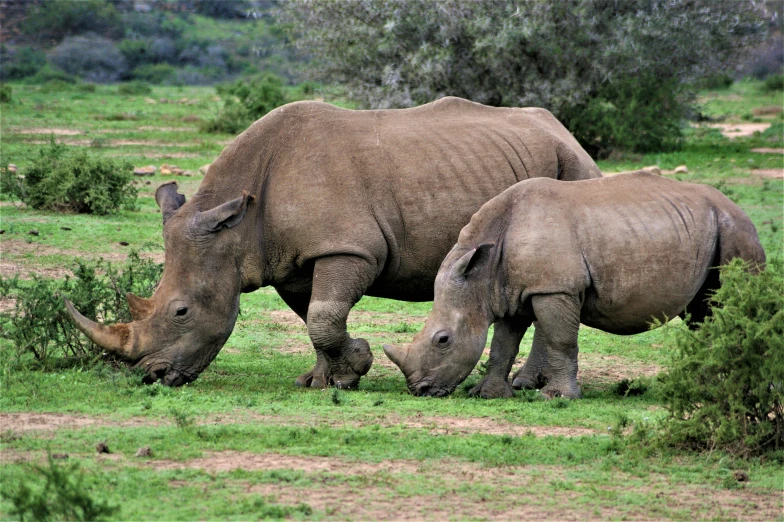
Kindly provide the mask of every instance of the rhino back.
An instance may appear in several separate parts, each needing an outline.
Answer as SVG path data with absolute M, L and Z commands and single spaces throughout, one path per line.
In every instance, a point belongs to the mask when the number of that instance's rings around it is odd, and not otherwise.
M 583 295 L 582 323 L 616 333 L 635 333 L 646 330 L 653 314 L 662 319 L 674 317 L 684 309 L 703 284 L 710 268 L 719 262 L 719 245 L 721 241 L 737 244 L 758 244 L 756 232 L 745 227 L 751 222 L 736 205 L 724 197 L 718 198 L 711 187 L 669 180 L 648 173 L 636 172 L 590 181 L 556 185 L 542 179 L 525 182 L 508 191 L 517 200 L 506 236 L 505 245 L 508 269 L 519 286 L 523 301 L 532 294 L 565 292 Z M 739 222 L 738 232 L 722 237 L 721 220 Z M 531 202 L 547 200 L 548 206 L 536 205 Z
M 440 263 L 456 239 L 460 229 L 486 201 L 521 179 L 543 176 L 575 179 L 599 176 L 598 168 L 561 124 L 545 110 L 491 108 L 456 98 L 447 98 L 417 108 L 401 110 L 351 111 L 316 102 L 302 102 L 281 107 L 258 121 L 229 146 L 211 168 L 199 192 L 214 194 L 241 186 L 260 197 L 256 219 L 263 228 L 264 249 L 274 252 L 268 283 L 296 277 L 313 259 L 327 255 L 350 254 L 372 261 L 379 267 L 377 277 L 368 294 L 407 299 L 432 299 L 432 283 Z

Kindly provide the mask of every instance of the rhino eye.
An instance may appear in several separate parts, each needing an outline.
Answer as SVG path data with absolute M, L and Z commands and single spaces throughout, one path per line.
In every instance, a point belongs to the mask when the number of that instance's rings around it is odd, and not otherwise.
M 176 309 L 175 315 L 180 317 L 185 315 L 188 311 L 188 308 L 186 307 L 180 307 Z
M 451 337 L 447 331 L 443 330 L 436 333 L 433 337 L 433 343 L 440 346 L 445 346 L 449 344 L 451 340 Z

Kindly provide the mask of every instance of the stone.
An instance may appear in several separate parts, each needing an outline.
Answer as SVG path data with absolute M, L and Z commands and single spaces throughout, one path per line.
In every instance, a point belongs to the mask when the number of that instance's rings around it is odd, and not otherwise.
M 661 170 L 659 166 L 655 165 L 651 166 L 643 167 L 642 170 L 652 173 L 652 174 L 661 175 Z
M 152 452 L 150 447 L 148 446 L 144 446 L 146 447 L 139 448 L 134 456 L 139 457 L 150 457 L 152 456 Z
M 674 171 L 675 174 L 688 173 L 689 171 L 686 165 L 680 165 L 675 168 Z
M 141 167 L 135 167 L 133 173 L 137 176 L 151 176 L 156 172 L 157 168 L 153 165 Z
M 97 453 L 104 453 L 108 454 L 111 453 L 109 449 L 107 444 L 105 442 L 101 442 L 97 444 L 96 449 Z
M 205 175 L 206 175 L 211 164 L 207 164 L 205 165 L 204 165 L 198 169 L 200 174 Z
M 17 165 L 10 163 L 9 163 L 7 167 L 8 172 L 12 173 L 16 173 L 18 169 Z

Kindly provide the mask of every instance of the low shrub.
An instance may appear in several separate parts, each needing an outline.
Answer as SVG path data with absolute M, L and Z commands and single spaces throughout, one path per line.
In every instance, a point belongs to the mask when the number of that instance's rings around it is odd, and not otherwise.
M 171 78 L 177 70 L 171 65 L 163 63 L 158 64 L 147 64 L 136 67 L 131 74 L 136 80 L 152 83 L 150 84 L 160 84 L 165 82 Z
M 34 75 L 26 78 L 25 83 L 44 86 L 48 84 L 56 83 L 61 85 L 66 84 L 70 85 L 78 83 L 78 78 L 61 70 L 56 69 L 47 64 Z
M 96 500 L 90 490 L 98 488 L 98 484 L 88 479 L 77 463 L 58 464 L 49 453 L 47 466 L 34 463 L 23 464 L 29 469 L 28 477 L 37 476 L 38 480 L 21 479 L 13 488 L 5 487 L 0 491 L 0 495 L 12 504 L 9 514 L 23 520 L 66 520 L 89 521 L 102 520 L 118 512 L 120 507 L 111 505 L 104 500 Z
M 30 281 L 20 280 L 18 276 L 7 279 L 0 278 L 0 296 L 16 299 L 15 310 L 0 315 L 3 321 L 2 334 L 13 342 L 16 355 L 21 358 L 31 355 L 42 369 L 50 369 L 62 358 L 78 358 L 87 363 L 100 361 L 102 350 L 82 335 L 70 319 L 64 306 L 63 297 L 68 297 L 82 313 L 91 318 L 97 318 L 110 323 L 132 321 L 125 296 L 128 291 L 142 297 L 149 297 L 153 292 L 162 274 L 163 265 L 148 259 L 141 259 L 136 251 L 132 251 L 123 265 L 118 266 L 101 259 L 95 262 L 76 261 L 73 278 L 68 276 L 63 280 L 50 280 L 33 275 Z
M 57 144 L 52 136 L 50 145 L 41 149 L 39 155 L 23 172 L 22 176 L 6 171 L 0 173 L 0 187 L 5 193 L 16 197 L 32 208 L 83 213 L 108 214 L 116 212 L 122 207 L 131 210 L 136 207 L 137 190 L 132 186 L 133 172 L 133 165 L 126 161 L 119 162 L 111 159 L 89 154 L 85 151 L 73 151 L 61 144 Z
M 117 93 L 121 95 L 147 95 L 152 93 L 152 89 L 150 85 L 144 82 L 138 81 L 133 81 L 120 84 L 117 88 Z
M 219 85 L 216 89 L 223 100 L 223 108 L 215 119 L 205 121 L 201 126 L 201 130 L 205 132 L 221 132 L 235 134 L 245 130 L 252 123 L 274 109 L 290 101 L 285 92 L 282 79 L 273 75 L 265 75 L 260 77 L 245 78 L 229 84 Z
M 768 92 L 771 92 L 784 90 L 784 74 L 774 74 L 767 77 L 764 81 L 763 85 L 763 89 Z
M 780 260 L 771 261 L 766 269 L 754 276 L 741 261 L 737 260 L 722 269 L 721 278 L 722 286 L 711 299 L 714 306 L 713 315 L 705 320 L 699 330 L 691 331 L 683 324 L 674 327 L 677 350 L 667 372 L 662 376 L 662 396 L 669 414 L 664 423 L 663 438 L 665 443 L 697 450 L 724 449 L 743 457 L 784 450 L 784 310 L 781 299 L 784 294 L 784 263 Z
M 10 103 L 12 100 L 12 86 L 5 84 L 0 84 L 0 103 Z

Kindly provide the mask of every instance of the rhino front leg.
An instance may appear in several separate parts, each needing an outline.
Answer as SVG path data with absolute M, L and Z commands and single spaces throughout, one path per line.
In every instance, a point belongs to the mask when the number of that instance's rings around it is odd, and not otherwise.
M 498 398 L 513 397 L 514 393 L 508 381 L 508 377 L 515 358 L 519 350 L 519 345 L 530 323 L 518 322 L 508 319 L 503 319 L 495 323 L 487 369 L 485 377 L 468 392 L 470 396 L 479 396 L 483 398 Z
M 372 364 L 373 358 L 368 342 L 363 339 L 352 339 L 347 332 L 346 323 L 349 312 L 371 284 L 375 276 L 375 267 L 358 257 L 352 256 L 335 256 L 317 260 L 314 268 L 312 292 L 307 314 L 307 321 L 308 332 L 317 354 L 317 363 L 313 370 L 299 377 L 297 383 L 304 386 L 323 388 L 331 384 L 341 388 L 352 388 L 357 386 L 361 376 L 368 372 Z
M 544 330 L 535 325 L 534 337 L 531 350 L 524 365 L 514 374 L 512 382 L 512 388 L 517 389 L 542 389 L 547 383 L 547 343 L 544 334 Z
M 547 372 L 548 382 L 542 389 L 542 393 L 549 398 L 560 396 L 570 398 L 581 398 L 582 394 L 576 380 L 578 368 L 578 334 L 581 304 L 576 296 L 564 294 L 536 295 L 531 300 L 537 322 L 537 331 L 542 330 L 547 346 Z

